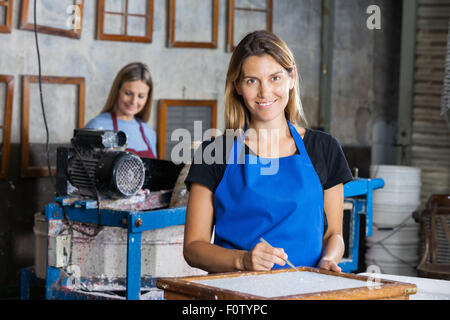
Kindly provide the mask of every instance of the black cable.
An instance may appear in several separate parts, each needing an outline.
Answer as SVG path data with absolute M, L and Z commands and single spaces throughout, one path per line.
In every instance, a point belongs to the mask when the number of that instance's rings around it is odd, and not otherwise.
M 34 31 L 36 48 L 38 60 L 38 78 L 40 99 L 41 107 L 46 133 L 46 150 L 47 164 L 49 176 L 52 180 L 55 180 L 52 173 L 50 161 L 50 138 L 48 125 L 46 117 L 42 91 L 42 86 L 41 63 L 40 53 L 38 39 L 37 24 L 36 20 L 37 13 L 36 15 L 37 2 L 34 0 Z M 76 231 L 86 236 L 91 237 L 96 237 L 101 230 L 103 229 L 100 223 L 100 196 L 94 182 L 94 187 L 96 192 L 97 204 L 97 214 L 98 220 L 97 225 L 93 233 L 91 234 L 79 228 L 74 227 L 73 222 L 69 218 L 65 209 L 63 205 L 59 204 L 63 212 L 63 218 L 67 224 L 69 228 L 69 233 L 71 236 L 69 259 L 68 263 L 70 266 L 72 262 L 73 242 L 73 231 Z M 79 152 L 76 148 L 74 148 L 79 157 L 85 171 L 92 183 L 92 177 L 90 177 Z M 54 186 L 56 181 L 53 181 Z M 72 274 L 67 274 L 70 276 Z
M 36 0 L 34 0 L 34 31 L 36 48 L 38 60 L 38 69 L 39 89 L 41 108 L 45 126 L 46 132 L 46 145 L 47 165 L 50 178 L 54 179 L 51 168 L 50 159 L 50 151 L 49 142 L 50 138 L 44 105 L 42 90 L 41 60 L 38 40 L 37 23 L 37 4 Z M 77 149 L 74 144 L 74 149 L 79 157 L 85 171 L 88 176 L 93 184 L 96 192 L 97 206 L 98 219 L 97 228 L 96 232 L 92 235 L 87 234 L 85 235 L 93 236 L 97 235 L 100 230 L 100 196 L 98 191 L 93 180 L 89 175 L 88 171 L 85 166 L 82 157 Z
M 43 117 L 46 131 L 46 145 L 47 165 L 48 169 L 50 178 L 54 180 L 52 173 L 50 162 L 49 131 L 46 116 L 43 99 L 42 90 L 42 85 L 41 64 L 40 53 L 38 41 L 38 37 L 36 17 L 37 15 L 36 11 L 37 6 L 36 4 L 36 0 L 34 0 L 34 31 L 36 48 L 38 60 L 38 72 L 40 100 L 42 112 Z
M 94 233 L 89 233 L 80 228 L 75 227 L 73 223 L 70 219 L 68 215 L 64 206 L 58 202 L 57 201 L 58 206 L 62 209 L 63 213 L 63 220 L 68 226 L 69 233 L 75 231 L 85 236 L 90 237 L 96 237 L 99 233 L 99 232 L 103 230 L 103 227 L 99 225 L 98 224 L 93 232 Z M 71 261 L 71 256 L 70 254 L 70 260 L 68 261 Z M 73 238 L 73 233 L 71 235 Z

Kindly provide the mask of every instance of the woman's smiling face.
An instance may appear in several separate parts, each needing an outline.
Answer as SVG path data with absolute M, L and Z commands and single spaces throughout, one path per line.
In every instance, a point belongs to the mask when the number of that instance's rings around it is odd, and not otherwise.
M 242 66 L 240 80 L 234 85 L 238 93 L 243 97 L 245 104 L 251 115 L 251 121 L 265 122 L 275 120 L 279 120 L 279 117 L 284 117 L 284 110 L 289 100 L 289 93 L 295 84 L 294 69 L 290 74 L 270 55 L 265 54 L 261 56 L 251 56 L 246 59 Z
M 115 111 L 119 119 L 128 120 L 132 120 L 136 114 L 138 114 L 144 107 L 147 101 L 148 96 L 150 88 L 146 83 L 141 80 L 132 81 L 124 82 L 121 87 L 119 91 L 118 99 L 116 109 Z

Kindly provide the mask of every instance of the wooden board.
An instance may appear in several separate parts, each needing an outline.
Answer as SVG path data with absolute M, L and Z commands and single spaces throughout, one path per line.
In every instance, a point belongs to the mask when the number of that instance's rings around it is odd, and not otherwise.
M 6 83 L 5 97 L 5 101 L 0 101 L 0 106 L 5 106 L 0 108 L 4 112 L 3 117 L 3 121 L 0 125 L 0 130 L 2 137 L 0 140 L 0 145 L 3 145 L 0 149 L 0 179 L 4 179 L 7 178 L 9 165 L 10 154 L 10 150 L 11 130 L 13 105 L 14 85 L 14 77 L 11 75 L 0 75 L 0 83 Z
M 265 300 L 269 299 L 282 300 L 361 300 L 384 299 L 409 299 L 409 295 L 417 293 L 417 285 L 343 273 L 339 273 L 308 267 L 299 267 L 297 271 L 290 269 L 281 269 L 264 272 L 242 272 L 215 274 L 200 276 L 172 278 L 159 279 L 156 286 L 164 291 L 164 298 L 169 300 L 188 299 L 215 300 Z M 298 285 L 298 293 L 291 293 L 297 289 L 286 288 L 286 283 L 290 277 Z M 257 293 L 255 286 L 259 282 L 262 289 L 263 293 Z M 326 285 L 327 289 L 320 289 L 320 282 Z M 237 290 L 236 286 L 237 282 L 242 284 Z M 305 289 L 313 283 L 312 289 Z M 273 290 L 268 290 L 268 286 L 272 286 Z M 289 292 L 289 294 L 282 294 L 282 292 Z M 282 295 L 273 296 L 278 293 Z M 267 295 L 267 291 L 272 293 Z M 280 286 L 285 288 L 276 288 Z
M 38 101 L 31 100 L 31 84 L 39 83 L 39 77 L 35 75 L 24 75 L 22 79 L 22 127 L 21 142 L 22 148 L 21 171 L 22 178 L 35 177 L 45 177 L 50 175 L 46 166 L 40 166 L 30 165 L 30 137 L 33 137 L 33 132 L 30 132 L 30 115 L 32 110 L 39 110 L 41 107 Z M 85 96 L 85 79 L 80 77 L 41 76 L 42 84 L 61 85 L 74 85 L 77 87 L 76 110 L 76 123 L 74 124 L 74 128 L 65 128 L 68 129 L 81 128 L 84 126 Z M 57 110 L 57 112 L 67 112 L 67 106 L 61 106 L 61 111 Z M 51 169 L 53 174 L 57 173 L 54 165 Z M 50 133 L 53 128 L 49 128 Z M 45 140 L 45 136 L 41 138 Z M 46 143 L 42 140 L 42 144 Z
M 219 6 L 219 0 L 212 0 L 211 7 L 212 7 L 211 14 L 211 27 L 210 29 L 206 26 L 204 20 L 208 21 L 210 18 L 204 15 L 201 16 L 193 12 L 197 12 L 198 8 L 192 6 L 194 3 L 199 6 L 205 7 L 206 3 L 197 1 L 184 3 L 181 3 L 181 9 L 177 15 L 177 5 L 176 0 L 169 0 L 169 19 L 168 17 L 169 24 L 169 30 L 168 34 L 169 38 L 169 47 L 194 48 L 210 48 L 214 49 L 217 48 L 218 38 Z M 178 40 L 176 33 L 184 29 L 188 29 L 183 33 L 186 35 L 194 35 L 198 36 L 203 31 L 210 35 L 205 37 L 211 41 L 185 40 Z M 177 17 L 188 20 L 178 26 Z M 193 21 L 189 21 L 190 18 L 194 18 Z
M 0 24 L 0 33 L 11 33 L 12 27 L 13 4 L 13 0 L 8 0 L 10 1 L 0 1 L 0 12 L 2 12 L 1 8 L 3 7 L 3 17 L 0 17 L 4 22 L 3 24 Z
M 246 34 L 254 30 L 259 30 L 263 29 L 271 32 L 273 28 L 273 0 L 263 0 L 250 3 L 250 1 L 234 0 L 228 0 L 227 17 L 227 51 L 232 52 L 235 47 L 235 42 L 239 42 Z M 264 2 L 266 6 L 261 6 Z M 261 26 L 261 22 L 264 26 Z
M 65 29 L 61 28 L 48 26 L 44 25 L 37 25 L 36 28 L 38 32 L 53 35 L 66 37 L 80 39 L 82 30 L 83 11 L 84 5 L 84 0 L 77 0 L 72 2 L 74 3 L 66 8 L 72 11 L 70 19 L 70 28 Z M 20 23 L 19 27 L 21 30 L 34 31 L 34 22 L 29 22 L 29 17 L 28 17 L 30 5 L 33 5 L 33 2 L 29 0 L 22 0 L 22 4 L 20 18 Z M 61 12 L 61 14 L 67 14 L 67 10 L 66 12 Z
M 121 2 L 115 2 L 103 0 L 98 0 L 97 5 L 97 39 L 111 41 L 123 41 L 134 42 L 151 43 L 153 35 L 153 20 L 154 5 L 153 0 L 145 0 L 146 3 L 145 8 L 138 6 L 143 4 L 144 2 L 132 2 L 127 0 L 123 3 L 124 7 L 120 6 Z M 136 20 L 139 21 L 145 20 L 143 24 L 137 24 L 140 26 L 145 28 L 137 28 L 137 30 L 133 27 Z M 138 7 L 131 7 L 134 5 Z
M 207 130 L 217 128 L 217 100 L 183 100 L 163 99 L 159 101 L 157 138 L 158 140 L 158 154 L 159 158 L 179 162 L 171 157 L 172 148 L 180 142 L 172 140 L 172 135 L 175 130 L 180 129 L 185 129 L 189 131 L 191 139 L 189 143 L 193 141 L 202 141 L 206 139 L 204 135 Z M 200 121 L 201 129 L 198 137 L 195 128 L 195 121 Z M 191 155 L 187 158 L 191 160 Z

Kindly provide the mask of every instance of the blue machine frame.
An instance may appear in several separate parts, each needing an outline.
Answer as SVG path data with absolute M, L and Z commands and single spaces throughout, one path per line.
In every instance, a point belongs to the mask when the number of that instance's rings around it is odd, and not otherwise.
M 384 186 L 384 180 L 380 178 L 375 179 L 358 179 L 351 181 L 344 185 L 344 201 L 352 204 L 351 215 L 351 225 L 349 238 L 351 242 L 351 258 L 341 260 L 339 264 L 343 272 L 352 272 L 358 270 L 359 252 L 359 234 L 361 218 L 365 215 L 366 223 L 366 236 L 372 236 L 373 206 L 373 190 L 385 187 Z M 365 199 L 361 198 L 353 198 L 354 197 L 365 196 Z
M 61 220 L 65 215 L 71 221 L 113 227 L 127 228 L 127 257 L 126 280 L 126 300 L 140 300 L 141 284 L 141 244 L 142 232 L 177 225 L 183 225 L 185 221 L 186 207 L 138 212 L 107 210 L 97 210 L 97 202 L 92 200 L 69 203 L 68 199 L 63 197 L 56 197 L 54 203 L 46 204 L 45 213 L 48 234 L 50 222 L 54 220 Z M 358 258 L 360 216 L 366 214 L 366 235 L 371 236 L 372 232 L 372 190 L 384 187 L 384 181 L 380 179 L 356 179 L 344 185 L 344 199 L 353 203 L 352 210 L 353 225 L 351 230 L 352 248 L 351 260 L 342 261 L 339 265 L 343 272 L 351 272 L 357 270 Z M 74 292 L 64 288 L 63 284 L 68 280 L 59 268 L 49 266 L 47 260 L 45 286 L 46 294 L 46 299 L 93 299 L 100 298 L 85 292 Z M 30 281 L 35 281 L 36 279 L 33 267 L 21 269 L 21 299 L 29 299 Z M 348 199 L 357 196 L 366 196 L 366 199 Z
M 140 298 L 141 283 L 141 244 L 142 232 L 177 225 L 183 225 L 185 221 L 186 207 L 160 210 L 132 212 L 128 211 L 104 210 L 97 210 L 97 204 L 95 200 L 83 201 L 79 201 L 72 204 L 68 203 L 67 198 L 57 197 L 54 202 L 45 206 L 45 214 L 47 225 L 47 235 L 51 220 L 62 220 L 65 214 L 69 220 L 103 226 L 127 228 L 127 243 L 126 298 L 129 300 L 137 300 Z M 46 299 L 55 299 L 59 298 L 68 299 L 80 299 L 80 294 L 71 294 L 66 290 L 61 291 L 61 287 L 60 283 L 64 283 L 64 277 L 59 268 L 49 266 L 47 258 L 46 277 L 45 283 L 46 291 Z M 32 280 L 34 272 L 28 268 L 21 271 L 21 298 L 26 300 L 29 290 L 29 286 L 26 279 Z

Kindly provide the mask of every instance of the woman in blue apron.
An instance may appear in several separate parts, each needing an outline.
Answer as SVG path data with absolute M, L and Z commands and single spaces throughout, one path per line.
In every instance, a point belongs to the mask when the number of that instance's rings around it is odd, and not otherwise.
M 106 103 L 100 115 L 99 115 L 87 123 L 86 128 L 121 131 L 127 134 L 127 150 L 136 154 L 141 157 L 156 158 L 156 133 L 147 123 L 149 119 L 151 109 L 153 85 L 149 69 L 145 64 L 139 63 L 131 63 L 122 68 L 117 75 L 113 83 Z
M 284 260 L 288 259 L 296 266 L 318 267 L 334 271 L 340 271 L 338 263 L 345 251 L 342 236 L 343 194 L 343 183 L 352 178 L 347 171 L 330 187 L 325 190 L 302 140 L 308 131 L 298 125 L 305 120 L 299 97 L 298 75 L 292 53 L 284 42 L 272 33 L 265 31 L 256 31 L 246 36 L 235 49 L 231 58 L 226 80 L 225 101 L 227 129 L 242 130 L 242 134 L 233 139 L 231 148 L 225 148 L 226 163 L 222 165 L 223 171 L 205 163 L 193 164 L 186 180 L 190 192 L 185 229 L 184 256 L 189 265 L 213 272 L 225 272 L 241 270 L 259 271 L 286 266 Z M 322 141 L 334 141 L 328 134 L 311 133 L 319 137 L 321 153 L 327 155 L 328 143 Z M 216 185 L 208 181 L 207 176 L 218 180 Z M 326 215 L 327 227 L 324 233 L 324 210 Z M 225 141 L 224 137 L 215 139 L 216 143 Z M 261 237 L 273 246 L 260 242 Z M 198 152 L 203 152 L 208 148 L 199 148 Z M 214 240 L 210 242 L 214 226 Z M 349 171 L 345 161 L 344 168 Z

